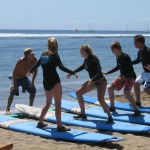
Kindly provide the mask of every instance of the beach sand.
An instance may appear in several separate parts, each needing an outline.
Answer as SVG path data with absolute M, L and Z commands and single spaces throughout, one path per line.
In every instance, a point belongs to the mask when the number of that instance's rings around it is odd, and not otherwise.
M 48 139 L 42 138 L 38 136 L 35 136 L 12 131 L 6 130 L 0 128 L 0 143 L 11 142 L 13 142 L 14 146 L 14 150 L 61 150 L 92 150 L 90 149 L 97 150 L 114 149 L 123 150 L 121 149 L 130 150 L 149 150 L 150 148 L 150 134 L 146 133 L 148 134 L 143 133 L 141 134 L 134 134 L 128 133 L 124 134 L 116 132 L 103 131 L 99 131 L 100 133 L 104 133 L 112 135 L 119 136 L 125 138 L 125 140 L 120 142 L 110 143 L 87 144 L 83 143 L 79 143 L 67 142 L 59 140 Z M 142 104 L 146 105 L 150 105 L 150 96 L 147 95 L 142 92 Z M 73 127 L 73 128 L 86 130 L 95 132 L 96 131 L 95 129 L 91 129 L 78 127 Z M 123 96 L 116 96 L 116 100 L 119 101 L 125 101 Z

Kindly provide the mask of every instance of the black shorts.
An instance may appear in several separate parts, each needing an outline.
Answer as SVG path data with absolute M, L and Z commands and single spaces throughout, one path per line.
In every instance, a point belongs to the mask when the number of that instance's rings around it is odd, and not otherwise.
M 48 91 L 52 90 L 57 83 L 60 83 L 60 79 L 58 78 L 53 80 L 51 79 L 44 79 L 43 84 L 45 90 Z
M 101 83 L 106 82 L 107 82 L 106 78 L 104 77 L 100 79 L 91 83 L 95 86 L 99 86 Z
M 13 95 L 19 96 L 19 89 L 18 91 L 19 87 L 20 86 L 24 88 L 22 89 L 25 89 L 28 93 L 33 94 L 37 93 L 36 92 L 36 88 L 34 87 L 30 87 L 31 82 L 28 77 L 26 77 L 22 79 L 17 79 L 17 89 L 12 90 L 10 93 L 11 96 L 15 96 Z

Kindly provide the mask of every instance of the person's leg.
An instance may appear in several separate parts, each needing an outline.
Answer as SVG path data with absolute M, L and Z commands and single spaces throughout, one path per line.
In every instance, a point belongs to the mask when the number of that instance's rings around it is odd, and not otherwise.
M 136 103 L 140 105 L 141 104 L 140 97 L 141 97 L 140 92 L 140 87 L 144 82 L 144 73 L 142 73 L 142 74 L 138 76 L 136 80 L 134 85 L 134 89 L 135 93 Z
M 30 101 L 29 102 L 29 106 L 33 106 L 34 101 L 35 97 L 35 94 L 33 93 L 31 93 L 29 97 Z
M 61 106 L 62 92 L 62 88 L 61 83 L 57 83 L 53 89 L 53 91 L 55 102 L 55 113 L 57 122 L 57 126 L 60 127 L 62 126 L 61 119 Z
M 6 111 L 6 115 L 10 115 L 11 114 L 10 109 L 14 96 L 13 96 L 10 94 L 8 98 L 8 101 Z
M 98 100 L 100 104 L 104 110 L 107 114 L 110 121 L 112 122 L 113 121 L 112 116 L 111 114 L 108 106 L 107 103 L 106 103 L 104 98 L 107 86 L 107 82 L 105 82 L 107 81 L 103 82 L 98 86 L 97 87 L 97 94 Z
M 13 85 L 10 89 L 10 94 L 8 98 L 7 106 L 6 110 L 6 114 L 9 115 L 11 114 L 10 109 L 11 105 L 13 101 L 14 95 L 15 95 L 19 96 L 19 92 L 18 89 L 20 85 L 20 83 L 21 82 L 17 81 L 17 89 L 14 89 Z
M 114 99 L 115 97 L 114 92 L 115 88 L 111 85 L 108 87 L 108 91 L 110 102 L 111 106 L 110 104 L 110 109 L 113 109 L 111 110 L 115 109 L 114 103 Z
M 21 83 L 22 88 L 26 90 L 30 95 L 29 96 L 29 106 L 33 106 L 34 101 L 36 93 L 36 88 L 34 87 L 30 87 L 31 85 L 31 80 L 30 82 L 29 77 L 28 79 L 27 77 L 23 79 Z
M 55 112 L 57 124 L 57 132 L 61 132 L 70 131 L 71 129 L 70 128 L 66 128 L 66 127 L 62 125 L 61 120 L 61 106 L 62 92 L 62 87 L 60 82 L 58 83 L 54 86 L 53 91 L 55 102 Z
M 137 81 L 134 85 L 135 96 L 136 100 L 137 103 L 141 103 L 140 100 L 140 89 L 141 83 L 140 85 Z
M 129 90 L 124 90 L 124 94 L 126 99 L 130 102 L 134 109 L 134 110 L 138 110 L 138 108 L 135 101 L 134 100 L 134 99 L 131 95 L 131 91 Z
M 120 90 L 123 88 L 125 84 L 124 80 L 123 80 L 119 77 L 115 79 L 111 85 L 109 85 L 108 89 L 109 99 L 110 97 L 110 102 L 111 104 L 110 109 L 112 112 L 115 111 L 114 98 L 115 98 L 114 91 L 115 90 L 119 91 Z
M 84 101 L 82 95 L 83 95 L 88 92 L 94 89 L 96 87 L 92 86 L 88 88 L 87 86 L 88 82 L 89 81 L 85 82 L 79 89 L 77 89 L 76 93 L 80 108 L 81 108 L 81 114 L 84 115 L 85 115 L 85 110 Z
M 125 85 L 126 83 L 124 90 L 124 94 L 126 99 L 130 102 L 134 109 L 135 110 L 134 117 L 139 116 L 141 115 L 136 103 L 134 100 L 135 99 L 131 96 L 131 92 L 133 85 L 134 87 L 135 79 L 130 78 L 126 78 L 128 79 L 125 79 Z
M 39 123 L 41 123 L 42 125 L 43 121 L 43 120 L 51 104 L 53 96 L 53 91 L 51 90 L 49 91 L 45 91 L 46 99 L 46 104 L 45 105 L 42 109 L 42 111 L 39 119 Z
M 131 104 L 133 107 L 135 111 L 135 114 L 134 112 L 133 117 L 137 117 L 141 115 L 141 114 L 137 106 L 136 102 L 135 102 L 133 97 L 131 96 L 131 92 L 128 90 L 124 90 L 124 94 L 126 99 L 128 99 L 128 100 Z

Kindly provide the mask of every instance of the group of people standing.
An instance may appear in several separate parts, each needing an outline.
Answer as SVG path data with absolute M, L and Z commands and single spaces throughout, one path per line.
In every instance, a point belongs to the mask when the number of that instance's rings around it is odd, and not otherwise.
M 132 117 L 137 117 L 141 115 L 141 114 L 137 106 L 141 106 L 140 95 L 140 86 L 144 84 L 144 91 L 150 95 L 150 49 L 145 44 L 145 39 L 143 35 L 136 35 L 134 38 L 134 43 L 135 47 L 139 49 L 138 56 L 136 60 L 132 61 L 129 55 L 123 52 L 120 42 L 113 42 L 110 47 L 116 58 L 117 63 L 116 67 L 111 70 L 107 72 L 102 72 L 100 62 L 97 56 L 93 52 L 91 47 L 87 44 L 82 45 L 80 49 L 81 56 L 84 58 L 84 62 L 80 67 L 75 70 L 71 70 L 65 67 L 62 63 L 58 53 L 58 44 L 56 38 L 48 38 L 48 49 L 42 53 L 41 57 L 37 60 L 34 55 L 34 51 L 30 48 L 24 49 L 24 57 L 18 60 L 18 61 L 13 72 L 12 78 L 13 84 L 11 88 L 6 111 L 6 114 L 10 114 L 10 107 L 14 97 L 14 95 L 19 95 L 19 86 L 21 86 L 30 93 L 30 100 L 29 105 L 32 106 L 35 98 L 36 90 L 34 83 L 38 71 L 38 67 L 42 65 L 43 73 L 43 84 L 45 91 L 46 99 L 46 103 L 42 110 L 40 118 L 37 127 L 40 129 L 48 125 L 42 122 L 52 102 L 53 97 L 55 101 L 55 112 L 57 123 L 57 131 L 62 132 L 70 130 L 62 125 L 61 120 L 61 110 L 62 88 L 61 81 L 57 72 L 56 68 L 59 67 L 63 71 L 67 73 L 67 78 L 70 78 L 73 74 L 77 79 L 78 77 L 77 73 L 85 69 L 89 74 L 90 79 L 82 85 L 76 91 L 76 93 L 81 110 L 81 113 L 75 116 L 76 119 L 80 118 L 85 119 L 87 118 L 85 111 L 84 102 L 82 95 L 95 89 L 97 90 L 97 97 L 100 104 L 108 115 L 108 119 L 107 123 L 112 124 L 113 120 L 111 112 L 115 112 L 114 97 L 114 91 L 117 90 L 118 91 L 124 88 L 124 92 L 125 98 L 129 100 L 135 111 Z M 107 105 L 104 98 L 107 86 L 107 81 L 104 75 L 110 74 L 115 72 L 120 70 L 120 75 L 115 79 L 113 83 L 108 86 L 108 91 L 111 104 L 110 109 Z M 136 74 L 134 70 L 133 65 L 142 62 L 144 72 L 136 78 Z M 131 90 L 134 86 L 136 99 L 135 101 L 131 94 Z M 31 82 L 26 74 L 33 73 Z

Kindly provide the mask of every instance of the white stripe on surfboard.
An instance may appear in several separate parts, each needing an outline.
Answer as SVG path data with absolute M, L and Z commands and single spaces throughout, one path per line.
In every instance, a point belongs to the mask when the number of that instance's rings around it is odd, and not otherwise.
M 17 110 L 30 116 L 34 118 L 38 118 L 37 119 L 39 118 L 41 114 L 42 108 L 38 108 L 34 107 L 21 104 L 16 104 L 15 107 Z M 50 117 L 55 115 L 55 111 L 48 111 L 45 117 L 46 120 Z
M 11 120 L 0 122 L 0 127 L 5 128 L 7 129 L 10 125 L 18 123 L 27 122 L 30 120 L 18 119 L 13 119 Z
M 81 110 L 79 106 L 75 107 L 74 107 L 70 109 L 71 112 L 76 113 L 81 113 Z M 87 105 L 86 103 L 85 108 L 86 109 L 93 107 L 93 105 Z
M 93 104 L 97 105 L 100 105 L 99 101 L 97 101 Z M 105 101 L 107 104 L 110 103 L 110 100 L 105 100 Z

